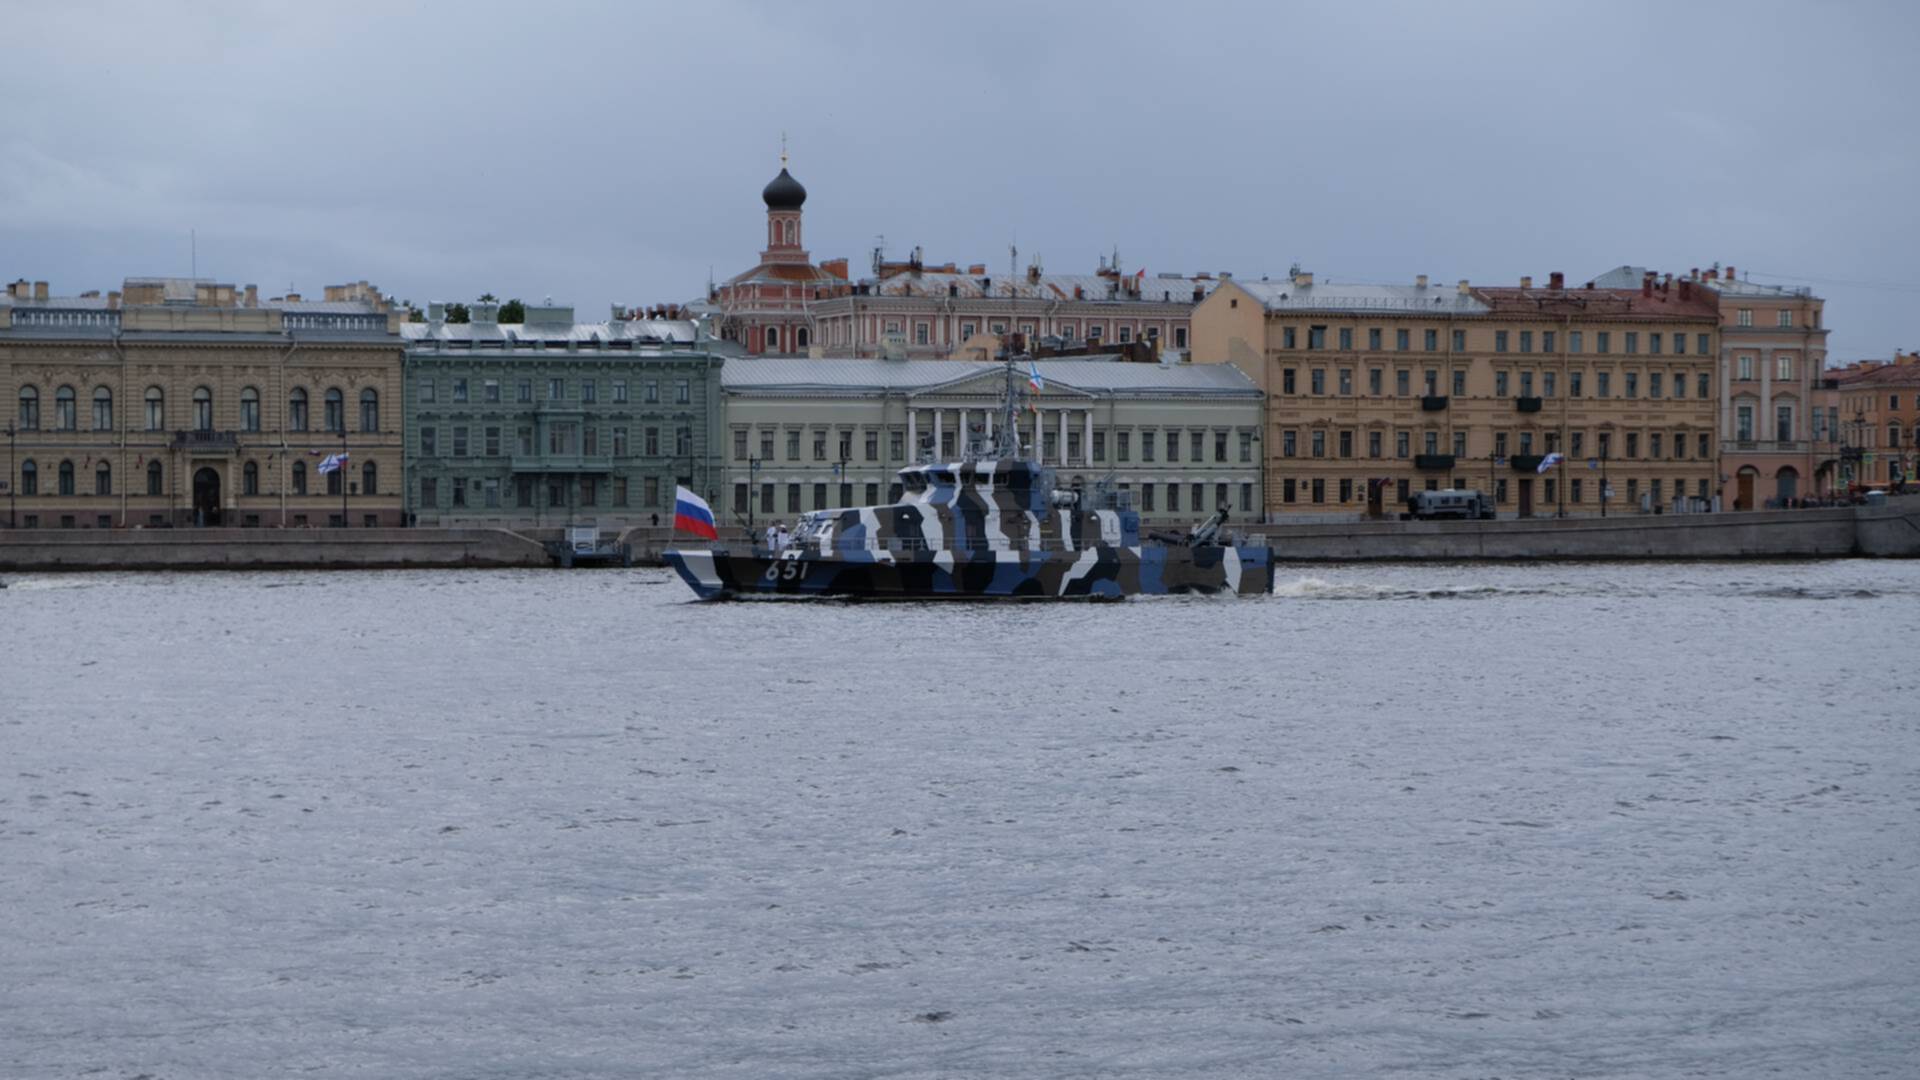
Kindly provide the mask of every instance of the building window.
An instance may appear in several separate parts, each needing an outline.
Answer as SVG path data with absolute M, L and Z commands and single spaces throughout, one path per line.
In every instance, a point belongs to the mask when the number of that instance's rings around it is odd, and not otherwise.
M 1128 325 L 1118 327 L 1118 341 L 1123 344 L 1132 342 L 1132 327 Z
M 1152 462 L 1156 460 L 1157 433 L 1153 431 L 1143 431 L 1141 441 L 1141 461 L 1146 462 Z
M 1697 335 L 1696 348 L 1697 353 L 1704 356 L 1711 354 L 1710 335 L 1706 333 L 1701 333 Z
M 779 351 L 779 337 L 778 328 L 770 327 L 765 330 L 765 344 L 764 346 L 766 351 Z
M 1777 317 L 1777 326 L 1780 328 L 1791 328 L 1793 325 L 1793 316 L 1791 310 L 1786 309 L 1778 310 Z
M 488 379 L 483 381 L 483 400 L 487 403 L 499 403 L 501 399 L 501 387 L 499 381 L 495 379 Z
M 1596 396 L 1602 399 L 1611 398 L 1611 388 L 1610 371 L 1598 371 L 1596 375 Z
M 1297 348 L 1296 327 L 1288 326 L 1283 328 L 1282 334 L 1283 338 L 1283 348 L 1291 350 Z
M 1376 430 L 1368 432 L 1367 439 L 1367 457 L 1376 459 L 1382 457 L 1383 451 L 1383 439 L 1382 432 Z
M 1600 331 L 1596 333 L 1596 352 L 1599 354 L 1608 354 L 1611 350 L 1611 333 L 1606 331 Z
M 1660 355 L 1662 352 L 1662 343 L 1663 339 L 1661 334 L 1657 332 L 1653 332 L 1648 335 L 1649 339 L 1649 351 L 1651 355 Z
M 93 396 L 93 426 L 95 431 L 111 431 L 113 427 L 112 393 L 109 388 L 102 386 L 95 389 Z
M 1789 354 L 1776 354 L 1776 368 L 1775 379 L 1782 381 L 1791 381 L 1793 377 L 1793 357 Z M 1898 408 L 1897 404 L 1893 407 Z
M 307 481 L 308 475 L 305 461 L 295 461 L 292 466 L 291 479 L 292 495 L 306 495 L 308 491 L 308 485 Z
M 1352 368 L 1338 368 L 1338 377 L 1339 395 L 1344 396 L 1350 396 L 1353 392 L 1353 375 Z
M 1466 331 L 1457 329 L 1452 331 L 1451 340 L 1452 344 L 1451 347 L 1454 352 L 1462 352 L 1466 351 Z
M 1639 333 L 1634 331 L 1629 331 L 1624 334 L 1625 341 L 1624 346 L 1624 352 L 1629 355 L 1639 354 Z
M 691 404 L 690 384 L 689 380 L 676 380 L 675 387 L 675 404 Z
M 1323 325 L 1309 326 L 1308 337 L 1308 349 L 1313 350 L 1324 350 L 1326 346 L 1326 327 Z
M 456 458 L 463 458 L 467 456 L 469 451 L 468 430 L 467 426 L 454 426 L 452 430 L 452 456 Z M 564 425 L 555 425 L 551 433 L 556 440 L 560 438 Z M 558 447 L 554 447 L 555 452 L 560 452 Z
M 588 378 L 582 380 L 580 384 L 581 394 L 581 403 L 586 404 L 597 404 L 597 380 Z
M 1497 330 L 1495 333 L 1495 351 L 1498 353 L 1504 353 L 1509 351 L 1509 332 L 1505 330 Z
M 453 392 L 452 400 L 457 403 L 463 403 L 468 401 L 468 380 L 464 378 L 455 378 L 452 383 Z
M 360 395 L 360 430 L 364 433 L 373 433 L 379 431 L 379 416 L 378 393 L 372 388 L 364 388 Z
M 1556 343 L 1556 332 L 1551 330 L 1542 332 L 1543 345 L 1542 351 L 1550 354 L 1555 351 Z
M 1343 430 L 1338 433 L 1339 458 L 1348 459 L 1353 458 L 1353 432 L 1349 430 Z
M 112 488 L 111 467 L 109 462 L 103 460 L 98 463 L 95 472 L 95 487 L 94 494 L 98 496 L 107 496 L 112 494 Z
M 150 496 L 158 496 L 164 494 L 163 477 L 163 468 L 160 460 L 153 460 L 148 463 L 146 471 L 146 493 Z
M 1663 395 L 1663 372 L 1654 371 L 1648 374 L 1648 398 L 1653 399 L 1660 399 Z M 1631 377 L 1628 387 L 1631 391 Z
M 259 467 L 257 462 L 251 460 L 245 463 L 242 473 L 242 495 L 253 496 L 259 494 Z
M 1288 458 L 1297 457 L 1297 431 L 1289 429 L 1282 432 L 1282 456 Z
M 1312 394 L 1318 396 L 1324 395 L 1326 391 L 1325 369 L 1315 368 L 1310 371 L 1310 385 Z
M 1629 399 L 1638 399 L 1638 372 L 1629 371 L 1624 374 L 1625 388 L 1625 396 Z
M 77 429 L 75 393 L 71 386 L 61 386 L 56 390 L 55 401 L 55 431 L 72 431 Z
M 1176 327 L 1174 331 L 1175 348 L 1185 350 L 1188 346 L 1188 331 L 1186 327 Z
M 1117 461 L 1122 463 L 1131 461 L 1131 433 L 1126 431 L 1116 432 L 1116 441 Z
M 1311 456 L 1315 458 L 1324 458 L 1326 454 L 1326 443 L 1325 432 L 1321 430 L 1314 430 L 1310 436 Z
M 1533 352 L 1533 331 L 1519 331 L 1519 351 L 1524 354 L 1529 354 Z
M 1395 440 L 1396 458 L 1403 459 L 1410 457 L 1410 433 L 1406 431 L 1397 431 Z
M 1753 309 L 1743 308 L 1737 310 L 1736 319 L 1736 325 L 1742 327 L 1751 327 L 1753 324 Z
M 19 429 L 26 431 L 33 431 L 39 429 L 39 394 L 37 388 L 23 385 L 19 394 Z
M 197 387 L 193 393 L 193 418 L 194 430 L 203 432 L 211 431 L 213 427 L 213 405 L 211 389 L 204 387 Z
M 1297 393 L 1296 380 L 1296 368 L 1283 368 L 1282 373 L 1282 394 L 1291 395 Z
M 1316 504 L 1323 504 L 1325 500 L 1325 480 L 1321 478 L 1314 478 L 1311 482 L 1311 501 Z
M 1282 502 L 1290 504 L 1295 503 L 1297 498 L 1296 480 L 1292 478 L 1284 478 L 1282 484 Z
M 1505 371 L 1496 371 L 1495 376 L 1495 397 L 1506 397 L 1509 393 L 1509 373 Z
M 1383 381 L 1384 373 L 1381 368 L 1370 368 L 1368 374 L 1368 393 L 1375 396 L 1382 396 L 1384 387 Z
M 289 392 L 287 426 L 290 431 L 303 432 L 308 431 L 308 405 L 309 399 L 307 391 L 303 388 L 296 387 Z
M 69 460 L 63 460 L 58 467 L 57 478 L 57 494 L 67 496 L 75 494 L 75 471 L 73 463 Z

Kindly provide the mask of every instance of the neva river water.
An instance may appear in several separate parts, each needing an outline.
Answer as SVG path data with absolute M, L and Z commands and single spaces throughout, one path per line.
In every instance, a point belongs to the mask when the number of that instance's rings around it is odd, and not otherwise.
M 1282 567 L 1274 598 L 1232 601 L 1168 598 L 1099 605 L 696 604 L 664 571 L 16 576 L 0 604 L 0 1077 L 495 1077 L 1913 1077 L 1920 1055 L 1920 563 Z

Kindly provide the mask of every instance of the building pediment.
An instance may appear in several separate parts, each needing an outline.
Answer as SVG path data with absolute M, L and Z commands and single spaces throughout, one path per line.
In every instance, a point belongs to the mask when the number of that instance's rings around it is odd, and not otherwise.
M 908 393 L 910 398 L 929 396 L 981 396 L 999 399 L 1005 387 L 1005 373 L 997 368 L 989 371 L 976 371 L 958 376 L 952 380 L 923 387 Z M 1057 381 L 1048 380 L 1039 395 L 1034 395 L 1028 387 L 1029 396 L 1037 397 L 1042 403 L 1056 399 L 1077 401 L 1094 398 L 1095 393 Z

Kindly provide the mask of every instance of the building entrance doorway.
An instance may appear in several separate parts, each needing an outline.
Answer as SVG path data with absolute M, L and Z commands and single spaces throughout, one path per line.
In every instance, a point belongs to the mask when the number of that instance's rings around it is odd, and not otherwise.
M 1734 509 L 1743 511 L 1753 509 L 1755 483 L 1758 472 L 1748 467 L 1741 470 L 1737 476 L 1737 485 Z
M 1375 478 L 1368 480 L 1368 517 L 1378 519 L 1384 517 L 1384 500 L 1386 487 L 1392 481 Z
M 194 524 L 198 527 L 214 527 L 221 524 L 220 476 L 217 470 L 211 467 L 201 467 L 195 471 L 193 478 L 193 504 Z
M 1783 504 L 1798 497 L 1797 492 L 1797 485 L 1798 477 L 1797 470 L 1790 466 L 1783 466 L 1776 475 L 1776 496 Z
M 1519 503 L 1518 516 L 1522 518 L 1529 518 L 1533 516 L 1533 478 L 1522 478 L 1518 481 L 1519 493 Z

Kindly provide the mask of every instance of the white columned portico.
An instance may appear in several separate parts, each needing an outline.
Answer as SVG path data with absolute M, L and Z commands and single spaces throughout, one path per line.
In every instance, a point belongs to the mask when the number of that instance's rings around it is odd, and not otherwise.
M 918 460 L 918 442 L 917 415 L 918 411 L 910 401 L 907 413 L 907 435 L 909 464 Z
M 1090 407 L 1082 413 L 1083 427 L 1082 462 L 1091 464 L 1092 460 L 1093 434 L 1094 427 L 1093 420 L 1093 412 Z
M 1057 464 L 1063 465 L 1068 464 L 1067 450 L 1068 418 L 1068 410 L 1064 409 L 1057 410 L 1057 443 Z
M 932 437 L 932 452 L 936 461 L 940 458 L 941 452 L 943 429 L 943 409 L 935 408 L 932 413 L 933 424 Z

